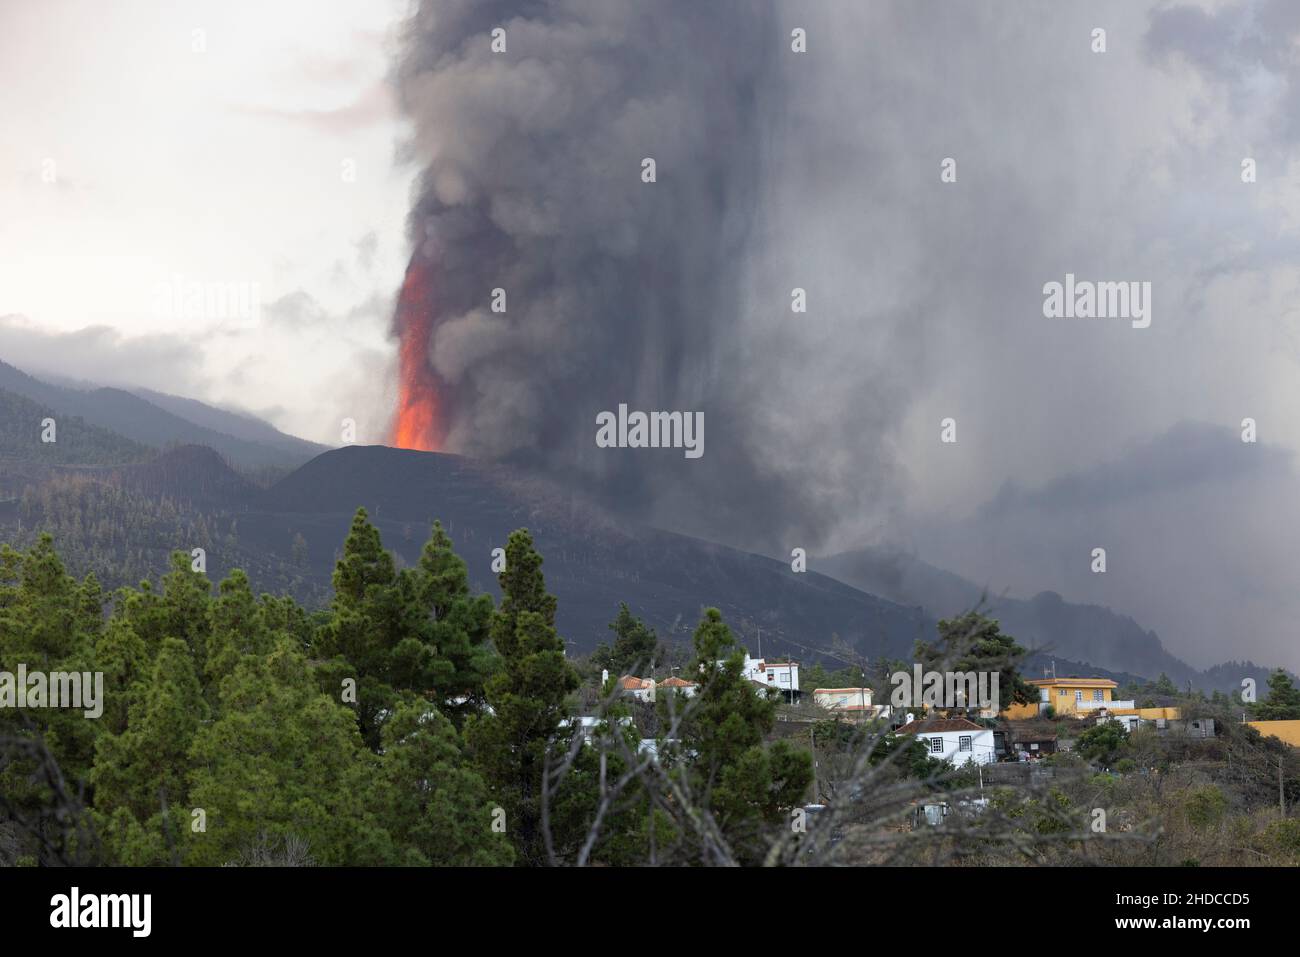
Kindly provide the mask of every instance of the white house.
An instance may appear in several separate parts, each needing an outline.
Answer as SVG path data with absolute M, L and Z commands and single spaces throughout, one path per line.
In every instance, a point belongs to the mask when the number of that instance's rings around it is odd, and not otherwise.
M 698 683 L 687 681 L 675 676 L 671 676 L 657 683 L 657 688 L 664 691 L 673 691 L 682 694 L 686 697 L 692 697 L 698 692 Z
M 1132 732 L 1140 726 L 1152 724 L 1152 721 L 1143 719 L 1138 715 L 1119 715 L 1111 714 L 1107 708 L 1095 709 L 1094 719 L 1096 724 L 1101 724 L 1107 722 L 1112 722 L 1122 725 L 1126 731 Z
M 617 685 L 620 695 L 633 698 L 647 703 L 656 701 L 656 690 L 672 691 L 691 698 L 698 692 L 698 684 L 672 676 L 656 683 L 653 678 L 642 678 L 632 675 L 624 675 L 618 679 Z M 602 676 L 602 683 L 608 682 L 608 671 L 603 671 Z
M 746 650 L 742 667 L 742 675 L 748 679 L 781 691 L 799 691 L 799 664 L 793 660 L 781 662 L 750 658 Z M 718 666 L 722 666 L 725 662 L 719 661 Z
M 768 661 L 764 659 L 752 660 L 746 653 L 745 664 L 747 676 L 782 691 L 799 691 L 799 664 L 792 660 L 784 662 Z
M 562 729 L 566 729 L 575 725 L 585 744 L 590 744 L 602 724 L 609 720 L 598 716 L 576 716 L 578 717 L 561 719 L 557 725 Z M 616 725 L 627 728 L 633 724 L 630 717 L 625 716 L 612 720 Z
M 831 709 L 869 708 L 872 704 L 873 692 L 871 688 L 818 688 L 813 691 L 814 701 L 818 706 Z
M 618 687 L 621 695 L 631 697 L 643 702 L 654 702 L 656 685 L 653 679 L 642 678 L 630 675 L 625 675 L 618 679 Z
M 887 705 L 881 706 L 872 704 L 872 688 L 834 688 L 826 689 L 820 688 L 813 691 L 814 702 L 817 706 L 854 718 L 871 718 L 889 715 L 891 708 Z
M 914 720 L 897 729 L 898 734 L 914 734 L 928 747 L 931 757 L 944 760 L 954 765 L 994 763 L 995 759 L 995 745 L 992 729 L 985 728 L 964 718 Z

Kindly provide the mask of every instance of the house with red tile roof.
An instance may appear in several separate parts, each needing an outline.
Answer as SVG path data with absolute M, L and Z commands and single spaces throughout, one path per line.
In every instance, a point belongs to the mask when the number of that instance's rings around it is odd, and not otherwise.
M 671 676 L 657 683 L 657 688 L 671 691 L 682 694 L 687 697 L 692 697 L 698 691 L 698 684 L 695 682 L 687 681 L 676 676 Z
M 618 679 L 617 685 L 621 695 L 631 697 L 644 702 L 654 702 L 656 685 L 653 679 L 642 678 L 631 675 L 624 675 Z
M 996 760 L 995 745 L 993 731 L 964 718 L 925 718 L 911 721 L 897 729 L 896 733 L 900 735 L 914 735 L 926 745 L 931 757 L 947 761 L 956 766 L 992 763 Z

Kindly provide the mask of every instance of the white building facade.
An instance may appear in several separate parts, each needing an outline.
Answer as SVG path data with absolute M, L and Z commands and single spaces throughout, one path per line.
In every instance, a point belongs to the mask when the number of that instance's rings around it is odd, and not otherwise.
M 799 664 L 793 660 L 786 662 L 770 662 L 765 659 L 751 659 L 746 652 L 742 672 L 745 677 L 781 691 L 799 691 Z
M 963 718 L 912 721 L 898 729 L 897 734 L 914 734 L 926 747 L 931 757 L 943 760 L 958 767 L 970 764 L 987 764 L 996 761 L 995 743 L 992 729 L 983 727 Z
M 891 716 L 892 708 L 888 705 L 873 705 L 872 700 L 873 691 L 869 688 L 819 688 L 812 691 L 814 703 L 818 706 L 853 719 L 867 719 Z

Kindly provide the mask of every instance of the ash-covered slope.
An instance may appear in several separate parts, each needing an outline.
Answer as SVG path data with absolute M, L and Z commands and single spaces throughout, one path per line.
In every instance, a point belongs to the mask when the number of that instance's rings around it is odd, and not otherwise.
M 241 541 L 256 537 L 266 547 L 284 551 L 295 533 L 305 536 L 312 574 L 328 576 L 355 509 L 364 505 L 389 546 L 408 562 L 416 561 L 434 518 L 442 521 L 468 565 L 476 587 L 497 591 L 490 556 L 514 528 L 529 527 L 544 558 L 547 583 L 559 600 L 559 628 L 577 651 L 588 651 L 609 637 L 607 626 L 622 600 L 665 635 L 682 641 L 691 633 L 704 606 L 717 605 L 754 652 L 760 627 L 764 652 L 815 658 L 815 650 L 830 648 L 835 635 L 867 655 L 909 656 L 915 639 L 933 634 L 933 622 L 918 610 L 901 607 L 814 572 L 795 574 L 788 564 L 684 536 L 622 523 L 577 496 L 503 468 L 485 466 L 456 456 L 376 447 L 349 447 L 323 453 L 261 494 L 240 519 Z

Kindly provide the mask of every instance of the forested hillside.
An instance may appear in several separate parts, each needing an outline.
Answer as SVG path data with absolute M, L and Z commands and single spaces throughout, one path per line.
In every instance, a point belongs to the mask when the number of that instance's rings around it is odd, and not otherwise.
M 75 417 L 143 445 L 159 448 L 175 444 L 201 444 L 212 448 L 243 468 L 294 467 L 301 464 L 318 451 L 318 447 L 272 431 L 277 438 L 267 441 L 238 437 L 186 418 L 189 413 L 213 422 L 221 413 L 200 403 L 167 397 L 166 402 L 182 414 L 168 410 L 128 391 L 112 388 L 77 389 L 45 382 L 6 363 L 0 361 L 0 389 L 23 397 L 53 412 L 56 418 Z
M 234 567 L 244 568 L 260 588 L 290 594 L 314 607 L 323 603 L 327 590 L 291 559 L 244 546 L 240 539 L 238 516 L 207 510 L 184 498 L 152 494 L 124 481 L 73 473 L 53 476 L 44 482 L 24 488 L 7 521 L 9 541 L 21 547 L 33 546 L 41 534 L 51 535 L 68 566 L 82 574 L 93 573 L 108 589 L 137 584 L 143 579 L 156 577 L 157 570 L 166 566 L 169 555 L 180 547 L 187 553 L 202 548 L 212 573 L 220 577 Z M 285 556 L 292 555 L 292 542 L 286 542 Z
M 1035 652 L 1030 666 L 1111 675 L 1125 682 L 1167 674 L 1181 687 L 1233 690 L 1245 676 L 1265 681 L 1270 669 L 1252 664 L 1200 673 L 1166 650 L 1157 636 L 1106 607 L 1073 604 L 1047 592 L 1027 601 L 984 595 L 978 586 L 912 558 L 867 550 L 814 560 L 807 572 L 794 574 L 787 563 L 623 521 L 570 489 L 557 488 L 535 476 L 450 455 L 374 447 L 348 447 L 327 451 L 292 471 L 277 463 L 315 448 L 257 421 L 186 399 L 149 392 L 88 391 L 45 383 L 0 362 L 0 380 L 29 394 L 0 390 L 0 539 L 27 548 L 46 530 L 77 574 L 93 571 L 108 588 L 134 584 L 164 565 L 171 551 L 202 549 L 208 571 L 219 579 L 238 566 L 258 589 L 284 593 L 314 609 L 327 601 L 329 578 L 354 507 L 364 503 L 401 564 L 418 561 L 421 529 L 440 516 L 465 550 L 472 584 L 496 594 L 489 558 L 513 528 L 526 524 L 552 559 L 551 585 L 561 600 L 561 625 L 576 651 L 591 651 L 602 638 L 610 609 L 623 601 L 671 641 L 686 642 L 702 608 L 716 603 L 750 650 L 792 655 L 832 663 L 834 646 L 871 658 L 900 657 L 941 618 L 979 605 Z M 211 439 L 217 448 L 168 440 L 151 447 L 35 400 L 32 395 L 86 410 L 152 440 L 187 435 Z M 55 442 L 42 441 L 42 422 L 54 419 Z M 223 438 L 203 423 L 236 431 Z M 243 460 L 249 442 L 262 450 Z
M 931 757 L 918 737 L 779 702 L 744 676 L 741 649 L 717 608 L 703 611 L 685 668 L 697 690 L 690 698 L 665 689 L 651 706 L 622 698 L 594 663 L 569 660 L 538 550 L 525 529 L 508 536 L 499 602 L 475 590 L 442 525 L 435 525 L 415 565 L 399 569 L 363 509 L 356 513 L 334 569 L 329 607 L 311 613 L 288 596 L 256 595 L 246 574 L 235 569 L 216 586 L 180 552 L 161 581 L 106 593 L 94 576 L 70 577 L 47 535 L 25 550 L 0 547 L 0 701 L 11 706 L 20 675 L 26 706 L 0 708 L 0 865 L 463 865 L 913 863 L 995 866 L 1021 863 L 1222 864 L 1247 851 L 1256 863 L 1294 864 L 1300 857 L 1300 830 L 1277 810 L 1300 799 L 1294 757 L 1283 744 L 1233 722 L 1225 704 L 1189 696 L 1179 707 L 1219 723 L 1216 737 L 1170 736 L 1103 723 L 1079 733 L 1078 754 L 1053 755 L 1042 780 L 1009 772 L 989 780 Z M 970 808 L 977 796 L 988 803 L 965 824 L 930 834 L 913 813 L 923 801 Z M 1300 695 L 1280 671 L 1255 713 L 1262 717 L 1300 714 Z M 41 699 L 75 671 L 94 692 L 70 704 Z M 623 606 L 611 626 L 653 647 L 655 636 Z M 828 824 L 805 821 L 813 798 L 832 801 Z M 1099 801 L 1111 817 L 1113 834 L 1090 828 Z M 940 630 L 945 654 L 960 653 L 961 636 Z
M 265 862 L 338 865 L 539 864 L 554 861 L 637 863 L 654 854 L 662 863 L 695 861 L 718 844 L 721 834 L 694 834 L 662 796 L 622 778 L 636 748 L 613 705 L 605 731 L 622 739 L 626 757 L 567 747 L 573 732 L 566 701 L 579 683 L 555 626 L 556 600 L 546 591 L 541 560 L 526 530 L 509 536 L 500 605 L 470 589 L 465 565 L 436 525 L 415 567 L 398 570 L 362 509 L 355 517 L 335 570 L 330 608 L 311 615 L 289 597 L 255 595 L 244 572 L 233 570 L 216 588 L 179 552 L 158 589 L 145 584 L 106 596 L 96 578 L 72 579 L 46 536 L 26 551 L 0 550 L 0 674 L 24 668 L 104 674 L 97 715 L 70 709 L 0 709 L 0 863 L 216 864 Z M 739 674 L 739 653 L 718 613 L 711 610 L 695 633 L 705 707 L 675 731 L 689 746 L 676 770 L 678 785 L 712 806 L 728 854 L 753 863 L 812 781 L 809 757 L 784 742 L 766 743 L 776 706 Z M 545 769 L 558 760 L 567 771 L 542 783 Z M 717 669 L 716 660 L 734 658 L 735 668 Z
M 19 395 L 0 388 L 0 466 L 10 468 L 16 465 L 113 465 L 144 461 L 153 453 L 147 447 L 110 431 L 90 424 L 78 417 L 58 415 L 50 408 Z M 53 441 L 44 441 L 41 434 L 48 431 L 44 424 L 47 419 L 54 419 Z

